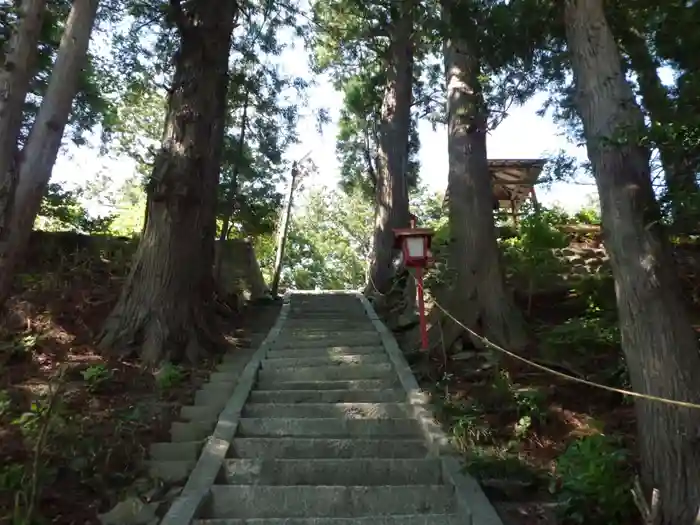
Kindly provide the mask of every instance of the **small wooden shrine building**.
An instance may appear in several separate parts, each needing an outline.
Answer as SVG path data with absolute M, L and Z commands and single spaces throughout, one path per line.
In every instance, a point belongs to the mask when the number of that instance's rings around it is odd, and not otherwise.
M 530 197 L 536 207 L 538 204 L 535 187 L 546 161 L 545 159 L 489 159 L 488 163 L 492 181 L 493 197 L 493 206 L 494 212 L 504 211 L 509 213 L 513 220 L 517 225 L 521 207 Z M 447 206 L 449 188 L 445 193 L 443 206 Z
M 531 197 L 534 206 L 538 205 L 535 187 L 546 161 L 545 159 L 489 159 L 489 168 L 492 179 L 495 211 L 508 211 L 517 225 L 520 207 Z

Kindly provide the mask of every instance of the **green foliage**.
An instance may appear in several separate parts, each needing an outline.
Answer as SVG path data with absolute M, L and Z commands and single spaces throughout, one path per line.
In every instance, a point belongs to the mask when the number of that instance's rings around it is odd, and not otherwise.
M 517 440 L 524 438 L 536 423 L 542 423 L 546 421 L 547 415 L 546 397 L 540 390 L 528 388 L 522 388 L 514 383 L 506 370 L 496 370 L 492 386 L 494 395 L 493 403 L 505 411 L 512 411 L 515 415 L 515 423 L 513 427 L 513 437 Z
M 619 348 L 621 343 L 621 336 L 618 323 L 613 284 L 610 276 L 592 276 L 584 279 L 575 284 L 572 290 L 571 298 L 583 307 L 578 315 L 569 319 L 562 324 L 546 328 L 541 334 L 542 350 L 553 358 L 576 354 L 583 356 L 588 355 L 597 350 L 609 350 Z
M 460 451 L 466 452 L 472 449 L 477 445 L 491 442 L 493 431 L 484 418 L 484 407 L 472 400 L 455 399 L 449 396 L 437 396 L 436 405 L 438 417 L 448 432 L 452 441 Z
M 103 62 L 90 53 L 79 79 L 79 88 L 67 126 L 67 134 L 77 146 L 85 143 L 85 134 L 98 124 L 107 122 L 111 119 L 112 109 L 108 99 L 110 83 L 103 81 L 111 76 L 105 68 Z M 18 144 L 20 148 L 24 145 L 42 101 L 54 63 L 65 24 L 72 2 L 65 0 L 52 0 L 47 3 L 47 10 L 40 38 L 38 59 L 33 80 L 30 85 L 30 93 L 24 105 L 23 122 Z M 0 62 L 3 56 L 4 50 L 11 35 L 11 29 L 16 21 L 16 8 L 9 1 L 0 6 Z
M 557 499 L 562 505 L 558 508 L 565 523 L 601 525 L 621 525 L 629 522 L 635 512 L 631 491 L 632 486 L 630 472 L 629 452 L 616 440 L 604 435 L 598 434 L 582 438 L 571 444 L 556 461 L 556 475 L 559 481 L 559 488 L 554 490 Z
M 96 392 L 113 377 L 113 372 L 107 368 L 102 364 L 88 366 L 89 367 L 80 373 L 87 384 L 88 388 L 91 392 Z
M 14 493 L 21 491 L 24 487 L 25 473 L 24 465 L 20 463 L 10 463 L 0 468 L 0 489 L 10 491 Z
M 370 254 L 373 231 L 373 208 L 358 191 L 349 195 L 341 191 L 327 188 L 318 188 L 310 191 L 300 212 L 293 217 L 288 239 L 281 281 L 286 287 L 300 289 L 357 289 L 365 285 L 365 272 Z M 274 248 L 268 252 L 270 258 L 263 263 L 271 265 L 274 258 Z
M 503 248 L 505 264 L 508 270 L 519 276 L 523 276 L 528 279 L 531 290 L 538 286 L 551 280 L 552 275 L 560 272 L 563 268 L 561 261 L 555 256 L 553 249 L 568 247 L 568 239 L 556 226 L 568 222 L 568 216 L 562 211 L 556 208 L 542 209 L 538 212 L 531 210 L 522 218 L 518 226 L 516 236 L 502 240 L 501 244 Z
M 181 366 L 166 362 L 161 367 L 155 374 L 156 386 L 163 391 L 171 389 L 179 385 L 184 381 L 186 376 L 184 370 Z
M 88 234 L 103 234 L 108 232 L 113 219 L 110 215 L 103 217 L 92 218 L 82 202 L 83 189 L 67 190 L 57 183 L 49 183 L 35 225 L 37 229 L 48 231 L 73 231 Z
M 10 411 L 12 406 L 12 400 L 8 392 L 4 390 L 0 390 L 0 418 L 7 415 Z

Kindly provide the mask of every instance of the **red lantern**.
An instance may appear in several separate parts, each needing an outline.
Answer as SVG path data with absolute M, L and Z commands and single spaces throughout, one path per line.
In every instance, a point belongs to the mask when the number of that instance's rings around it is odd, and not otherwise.
M 408 267 L 415 268 L 426 268 L 432 261 L 432 254 L 430 250 L 432 241 L 433 230 L 422 228 L 404 228 L 402 229 L 394 229 L 395 239 L 394 248 L 401 250 L 403 264 Z
M 394 249 L 401 249 L 402 263 L 407 267 L 416 269 L 417 292 L 418 298 L 420 320 L 421 336 L 421 346 L 423 350 L 428 351 L 427 323 L 425 313 L 423 277 L 424 269 L 432 263 L 431 242 L 434 234 L 433 230 L 422 228 L 416 228 L 416 220 L 415 216 L 411 216 L 411 228 L 394 229 L 395 240 L 394 241 Z

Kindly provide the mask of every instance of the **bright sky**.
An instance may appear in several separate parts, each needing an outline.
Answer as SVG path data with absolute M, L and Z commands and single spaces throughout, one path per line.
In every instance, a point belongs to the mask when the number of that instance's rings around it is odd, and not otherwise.
M 581 159 L 585 158 L 585 149 L 576 148 L 559 135 L 559 130 L 549 117 L 539 118 L 535 112 L 541 107 L 544 96 L 537 96 L 523 106 L 512 109 L 509 116 L 488 138 L 488 158 L 535 158 L 563 149 Z M 318 173 L 309 185 L 333 185 L 337 182 L 339 173 L 335 150 L 336 123 L 343 97 L 323 78 L 316 78 L 318 85 L 313 88 L 309 96 L 312 106 L 302 112 L 310 115 L 302 120 L 299 129 L 301 142 L 290 149 L 287 156 L 291 159 L 298 159 L 311 150 L 311 157 L 319 168 Z M 108 171 L 113 179 L 117 183 L 130 177 L 134 172 L 134 164 L 129 158 L 110 158 L 100 157 L 95 145 L 76 147 L 70 144 L 59 158 L 53 171 L 53 180 L 81 185 L 94 178 L 100 171 Z M 421 166 L 421 179 L 434 190 L 445 191 L 447 180 L 447 139 L 445 127 L 439 127 L 434 132 L 429 123 L 424 122 L 419 125 L 421 144 L 420 158 Z M 586 204 L 595 187 L 577 185 L 555 184 L 550 191 L 538 191 L 538 198 L 547 205 L 556 202 L 568 209 L 575 210 Z M 303 46 L 286 49 L 279 61 L 287 73 L 307 78 L 312 77 L 307 64 L 307 53 Z M 333 121 L 319 135 L 312 113 L 314 108 L 327 108 Z

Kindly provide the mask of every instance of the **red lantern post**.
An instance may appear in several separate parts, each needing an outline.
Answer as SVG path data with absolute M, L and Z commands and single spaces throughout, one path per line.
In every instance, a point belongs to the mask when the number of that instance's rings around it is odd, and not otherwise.
M 428 351 L 428 346 L 427 325 L 426 321 L 424 299 L 424 285 L 423 281 L 424 273 L 424 269 L 432 262 L 430 249 L 433 235 L 433 230 L 416 227 L 416 217 L 411 215 L 411 228 L 394 229 L 395 239 L 394 248 L 401 250 L 403 264 L 409 268 L 415 268 L 416 272 L 417 287 L 421 335 L 421 346 L 423 350 Z

